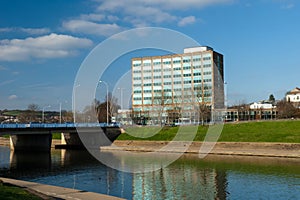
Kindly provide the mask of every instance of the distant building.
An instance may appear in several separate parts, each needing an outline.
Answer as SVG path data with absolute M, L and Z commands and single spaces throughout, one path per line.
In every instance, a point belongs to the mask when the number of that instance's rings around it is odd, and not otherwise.
M 256 103 L 255 101 L 254 103 L 250 104 L 250 109 L 271 109 L 276 107 L 277 106 L 273 106 L 272 103 L 260 102 Z
M 300 101 L 300 88 L 296 87 L 296 88 L 290 91 L 286 94 L 286 101 L 293 103 L 299 103 Z
M 133 117 L 135 121 L 139 121 L 143 124 L 148 123 L 154 124 L 165 123 L 173 123 L 181 119 L 191 122 L 197 122 L 200 118 L 196 116 L 199 114 L 199 104 L 215 109 L 224 107 L 224 94 L 223 75 L 224 77 L 223 55 L 214 51 L 211 47 L 203 46 L 199 47 L 185 48 L 183 54 L 174 54 L 162 56 L 144 57 L 132 59 L 132 88 L 133 94 L 132 101 Z
M 265 120 L 276 119 L 278 114 L 278 111 L 276 106 L 269 102 L 262 101 L 257 103 L 256 102 L 249 104 L 240 106 L 236 106 L 228 108 L 227 110 L 227 114 L 225 118 L 226 121 L 235 121 L 256 120 Z
M 123 125 L 132 125 L 132 121 L 131 114 L 132 116 L 132 111 L 127 109 L 119 109 L 117 114 L 116 121 L 120 122 Z

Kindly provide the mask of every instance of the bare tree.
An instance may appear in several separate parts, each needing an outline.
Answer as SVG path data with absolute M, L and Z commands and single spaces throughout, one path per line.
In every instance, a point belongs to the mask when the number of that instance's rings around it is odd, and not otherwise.
M 166 92 L 163 90 L 160 91 L 162 92 L 156 92 L 154 95 L 153 103 L 155 106 L 153 108 L 157 114 L 157 118 L 161 126 L 162 126 L 164 119 L 162 118 L 167 117 L 167 106 L 172 104 L 172 96 L 170 92 Z
M 92 103 L 84 108 L 84 110 L 82 114 L 81 119 L 84 122 L 97 122 L 98 120 L 98 107 L 100 103 L 98 100 L 94 99 Z
M 195 109 L 198 113 L 198 121 L 203 125 L 205 121 L 209 121 L 211 113 L 211 106 L 210 106 L 205 102 L 205 98 L 207 98 L 211 96 L 211 95 L 209 92 L 209 87 L 206 85 L 199 85 L 194 88 L 194 96 L 196 103 L 197 101 L 197 106 Z
M 294 106 L 292 103 L 284 100 L 282 100 L 277 103 L 278 117 L 281 118 L 290 118 L 297 117 L 297 116 L 299 112 L 299 110 L 295 107 Z
M 106 122 L 108 116 L 108 121 L 111 122 L 112 117 L 116 115 L 118 110 L 120 107 L 117 103 L 118 99 L 115 97 L 110 93 L 106 97 L 105 102 L 101 103 L 98 101 L 94 104 L 96 112 L 97 112 L 98 120 L 100 122 Z
M 40 109 L 38 105 L 36 104 L 29 104 L 28 106 L 28 110 L 31 111 L 38 111 Z
M 109 94 L 107 98 L 106 97 L 106 102 L 108 102 L 108 110 L 109 118 L 111 119 L 112 117 L 117 115 L 118 109 L 120 109 L 120 107 L 117 102 L 118 102 L 118 99 L 115 97 L 110 93 Z

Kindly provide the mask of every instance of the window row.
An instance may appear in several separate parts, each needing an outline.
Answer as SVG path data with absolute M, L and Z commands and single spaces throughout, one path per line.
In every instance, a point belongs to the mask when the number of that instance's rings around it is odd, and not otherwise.
M 173 62 L 171 60 L 169 61 L 163 61 L 164 66 L 165 65 L 176 64 L 180 64 L 181 62 L 181 60 L 173 60 Z M 140 63 L 135 63 L 134 62 L 133 67 L 143 66 L 141 65 L 146 66 L 151 66 L 151 62 L 148 62 L 151 60 L 147 60 L 149 61 L 142 63 L 144 64 Z M 183 58 L 182 61 L 184 63 L 189 63 L 191 62 L 191 58 Z M 193 62 L 199 62 L 201 61 L 201 57 L 197 57 L 192 59 Z M 155 61 L 154 60 L 153 65 L 160 65 L 163 63 L 160 61 Z M 204 62 L 206 60 L 211 60 L 211 57 L 209 56 L 207 57 L 203 57 Z

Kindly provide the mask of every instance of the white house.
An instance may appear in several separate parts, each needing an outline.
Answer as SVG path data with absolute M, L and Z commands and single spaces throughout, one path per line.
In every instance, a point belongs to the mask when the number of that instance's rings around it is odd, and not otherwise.
M 271 109 L 277 107 L 275 106 L 274 106 L 270 103 L 261 102 L 257 103 L 255 102 L 251 104 L 250 105 L 250 109 Z
M 296 87 L 296 88 L 292 90 L 286 94 L 286 101 L 293 103 L 299 103 L 300 101 L 300 88 Z

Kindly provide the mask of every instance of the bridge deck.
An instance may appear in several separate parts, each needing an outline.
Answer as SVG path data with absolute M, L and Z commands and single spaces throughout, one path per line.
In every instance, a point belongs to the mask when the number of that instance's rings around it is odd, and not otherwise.
M 96 128 L 115 127 L 119 127 L 119 124 L 115 123 L 111 124 L 101 123 L 63 123 L 65 124 L 53 123 L 49 124 L 43 123 L 33 123 L 29 124 L 0 124 L 0 135 L 9 134 L 19 134 L 30 133 L 32 134 L 39 133 L 39 134 L 56 132 L 71 131 L 76 131 L 76 127 L 81 129 L 86 128 Z

